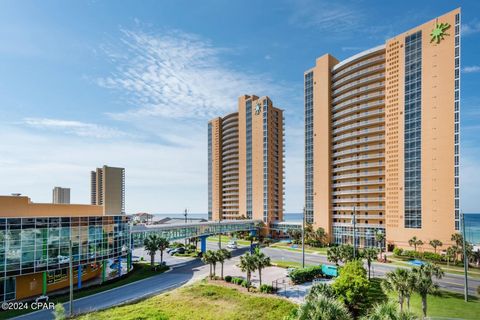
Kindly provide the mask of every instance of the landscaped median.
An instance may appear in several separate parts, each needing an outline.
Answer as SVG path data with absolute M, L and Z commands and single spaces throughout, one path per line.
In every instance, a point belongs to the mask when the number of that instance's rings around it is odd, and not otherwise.
M 238 288 L 228 287 L 224 285 L 203 281 L 193 285 L 177 289 L 142 301 L 137 303 L 113 308 L 79 317 L 78 319 L 112 320 L 117 319 L 127 320 L 142 319 L 200 319 L 207 320 L 230 319 L 257 319 L 274 320 L 281 319 L 297 307 L 287 300 L 263 294 L 247 292 Z

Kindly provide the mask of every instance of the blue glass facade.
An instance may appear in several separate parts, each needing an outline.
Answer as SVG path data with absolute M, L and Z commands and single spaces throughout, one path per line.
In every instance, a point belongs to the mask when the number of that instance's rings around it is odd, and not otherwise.
M 72 239 L 72 247 L 73 265 L 88 264 L 100 262 L 105 259 L 114 258 L 127 254 L 129 246 L 129 225 L 126 216 L 95 216 L 93 217 L 47 217 L 25 218 L 0 218 L 0 262 L 0 278 L 60 269 L 68 267 L 69 261 L 69 243 Z
M 421 122 L 422 116 L 421 112 L 422 62 L 422 33 L 420 31 L 406 37 L 405 42 L 405 128 L 404 142 L 405 176 L 405 219 L 404 223 L 406 228 L 421 228 L 422 224 L 421 185 Z
M 246 213 L 248 219 L 252 219 L 253 206 L 252 203 L 252 142 L 252 101 L 250 100 L 246 102 L 245 114 L 246 118 Z
M 313 223 L 313 72 L 305 74 L 304 84 L 305 88 L 304 96 L 305 102 L 305 169 L 305 218 L 307 223 Z

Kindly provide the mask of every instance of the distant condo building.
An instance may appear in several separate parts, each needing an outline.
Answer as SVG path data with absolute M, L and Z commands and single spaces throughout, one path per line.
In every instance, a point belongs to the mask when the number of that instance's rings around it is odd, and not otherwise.
M 70 188 L 55 187 L 52 191 L 52 203 L 55 204 L 70 204 Z
M 125 213 L 125 169 L 123 168 L 110 167 L 105 165 L 101 168 L 97 168 L 95 171 L 91 171 L 91 205 L 99 205 L 103 206 L 105 214 L 121 214 Z
M 267 225 L 271 222 L 283 221 L 284 189 L 283 181 L 284 169 L 284 127 L 283 110 L 276 108 L 268 97 L 262 97 L 243 95 L 238 100 L 238 111 L 219 118 L 212 119 L 208 124 L 208 220 L 240 219 L 244 218 L 263 220 Z
M 356 242 L 359 246 L 378 246 L 374 235 L 379 231 L 386 235 L 386 246 L 391 250 L 394 246 L 408 247 L 408 240 L 415 236 L 425 243 L 433 239 L 441 240 L 446 248 L 451 242 L 450 238 L 459 228 L 459 194 L 460 68 L 460 10 L 457 9 L 388 40 L 383 44 L 341 61 L 328 54 L 317 59 L 315 66 L 304 73 L 305 97 L 305 205 L 307 222 L 325 229 L 334 243 L 353 243 L 353 214 L 355 214 Z

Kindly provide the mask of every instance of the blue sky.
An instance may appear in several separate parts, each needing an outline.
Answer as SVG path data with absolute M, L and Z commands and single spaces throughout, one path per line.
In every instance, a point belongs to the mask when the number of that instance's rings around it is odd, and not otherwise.
M 276 105 L 284 109 L 286 118 L 286 212 L 300 212 L 303 205 L 303 72 L 314 64 L 315 58 L 329 52 L 340 60 L 382 43 L 386 39 L 460 6 L 463 12 L 462 65 L 462 165 L 461 169 L 462 207 L 465 212 L 480 212 L 478 179 L 480 175 L 480 60 L 480 1 L 395 1 L 320 1 L 97 1 L 41 1 L 3 1 L 0 6 L 0 195 L 21 192 L 37 202 L 51 202 L 51 188 L 58 185 L 72 188 L 72 203 L 89 202 L 89 170 L 104 164 L 126 167 L 127 211 L 179 212 L 186 207 L 192 212 L 206 212 L 207 198 L 206 123 L 208 119 L 236 109 L 236 97 L 243 94 L 269 95 Z

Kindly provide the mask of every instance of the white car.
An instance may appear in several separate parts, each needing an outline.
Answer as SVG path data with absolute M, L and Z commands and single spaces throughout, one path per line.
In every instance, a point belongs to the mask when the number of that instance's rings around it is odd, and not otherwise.
M 231 241 L 227 244 L 227 248 L 232 249 L 237 249 L 238 247 L 236 242 L 235 241 Z

